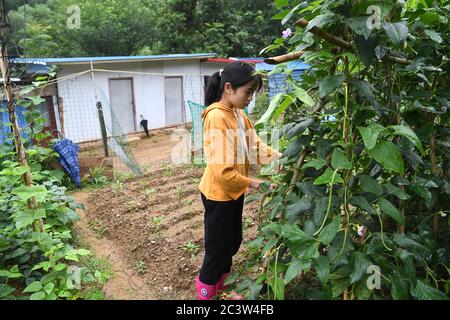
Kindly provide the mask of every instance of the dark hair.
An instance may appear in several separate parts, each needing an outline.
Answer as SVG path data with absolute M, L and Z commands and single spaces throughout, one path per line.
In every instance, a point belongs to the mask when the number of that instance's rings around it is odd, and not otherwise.
M 259 91 L 262 86 L 262 78 L 260 74 L 256 74 L 254 68 L 246 62 L 234 62 L 227 65 L 222 72 L 217 72 L 212 75 L 209 80 L 205 94 L 205 105 L 208 106 L 213 103 L 220 101 L 224 90 L 225 83 L 229 82 L 234 90 L 252 81 L 254 83 L 253 90 Z

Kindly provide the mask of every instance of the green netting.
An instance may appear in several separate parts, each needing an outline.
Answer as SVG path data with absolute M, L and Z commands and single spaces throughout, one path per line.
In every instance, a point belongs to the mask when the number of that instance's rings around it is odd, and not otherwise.
M 101 102 L 105 119 L 105 123 L 108 139 L 108 145 L 114 152 L 122 161 L 134 174 L 138 176 L 142 176 L 143 174 L 135 158 L 132 150 L 127 139 L 127 134 L 123 130 L 110 104 L 103 91 L 98 88 L 97 90 L 99 103 Z
M 194 102 L 188 99 L 188 104 L 191 116 L 192 121 L 191 138 L 191 162 L 195 163 L 199 162 L 203 162 L 203 124 L 201 116 L 202 112 L 205 108 L 205 106 Z

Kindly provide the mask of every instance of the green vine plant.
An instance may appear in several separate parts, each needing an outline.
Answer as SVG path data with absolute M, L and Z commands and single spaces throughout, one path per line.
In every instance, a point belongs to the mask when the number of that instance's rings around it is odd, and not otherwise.
M 449 151 L 450 66 L 448 51 L 450 1 L 351 1 L 339 0 L 299 1 L 277 0 L 276 4 L 280 11 L 276 18 L 294 31 L 263 50 L 266 55 L 272 50 L 282 48 L 311 66 L 301 77 L 301 81 L 294 79 L 286 63 L 279 64 L 272 72 L 285 74 L 290 89 L 274 97 L 256 125 L 260 130 L 277 127 L 283 142 L 283 172 L 274 192 L 264 194 L 260 215 L 260 231 L 256 239 L 247 244 L 249 256 L 246 276 L 237 289 L 252 299 L 449 299 L 450 234 L 448 205 L 450 198 Z M 368 20 L 374 27 L 368 29 Z
M 15 104 L 26 108 L 25 116 L 29 125 L 20 130 L 29 136 L 20 138 L 25 148 L 26 166 L 20 164 L 15 146 L 16 141 L 12 133 L 6 135 L 4 143 L 0 147 L 0 299 L 14 300 L 103 299 L 102 285 L 110 278 L 110 272 L 98 270 L 86 265 L 86 261 L 92 261 L 92 252 L 76 246 L 73 233 L 73 223 L 79 219 L 76 210 L 84 207 L 67 194 L 68 178 L 61 170 L 47 169 L 46 162 L 56 159 L 57 155 L 51 148 L 41 146 L 41 142 L 49 138 L 49 133 L 42 130 L 45 119 L 33 108 L 42 102 L 38 92 L 46 86 L 55 74 L 50 73 L 46 76 L 38 77 L 32 85 L 24 87 L 18 87 L 15 93 Z M 23 178 L 26 173 L 31 177 L 32 185 L 25 184 Z M 0 125 L 9 128 L 12 124 L 7 122 Z M 19 112 L 16 108 L 15 113 Z

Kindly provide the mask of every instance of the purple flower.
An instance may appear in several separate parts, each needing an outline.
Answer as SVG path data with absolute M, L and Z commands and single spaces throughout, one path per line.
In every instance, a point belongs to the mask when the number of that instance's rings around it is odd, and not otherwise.
M 289 28 L 286 29 L 286 30 L 282 32 L 282 37 L 286 39 L 287 38 L 292 34 L 292 30 Z
M 363 232 L 364 226 L 360 226 L 358 227 L 358 231 L 357 231 L 359 236 L 362 237 L 363 236 Z

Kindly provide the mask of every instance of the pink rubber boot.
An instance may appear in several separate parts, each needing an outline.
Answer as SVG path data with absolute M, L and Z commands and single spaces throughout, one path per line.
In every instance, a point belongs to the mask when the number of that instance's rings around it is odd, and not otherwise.
M 230 272 L 222 274 L 220 279 L 219 280 L 216 285 L 216 290 L 218 294 L 220 294 L 226 290 L 227 288 L 228 287 L 224 286 L 224 283 L 226 279 L 231 273 L 231 270 Z
M 209 285 L 202 283 L 199 279 L 199 275 L 198 277 L 197 275 L 196 280 L 197 300 L 211 300 L 216 294 L 216 285 Z
M 226 292 L 227 287 L 224 284 L 226 278 L 231 274 L 231 270 L 230 272 L 222 274 L 221 278 L 219 280 L 216 285 L 216 291 L 218 296 L 219 294 L 219 299 L 224 300 L 245 300 L 245 297 L 242 296 L 233 291 Z

